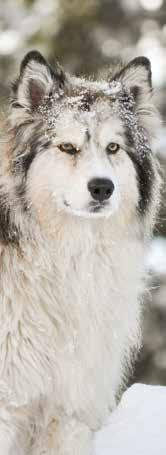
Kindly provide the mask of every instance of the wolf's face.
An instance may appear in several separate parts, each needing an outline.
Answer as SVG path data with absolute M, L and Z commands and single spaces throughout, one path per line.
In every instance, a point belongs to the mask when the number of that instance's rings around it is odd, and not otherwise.
M 107 217 L 119 210 L 125 211 L 127 217 L 140 212 L 143 216 L 148 211 L 153 197 L 153 189 L 155 185 L 155 168 L 150 145 L 155 116 L 151 100 L 151 73 L 149 61 L 145 57 L 136 58 L 114 75 L 110 81 L 95 82 L 69 76 L 65 74 L 57 64 L 54 71 L 37 51 L 32 51 L 23 60 L 18 80 L 13 84 L 13 94 L 11 114 L 11 120 L 15 138 L 15 144 L 13 154 L 13 174 L 17 181 L 17 191 L 28 209 L 33 207 L 40 217 L 40 212 L 46 218 L 51 218 L 59 211 L 68 212 L 74 216 L 91 217 Z
M 125 140 L 124 128 L 122 121 L 112 110 L 107 100 L 96 100 L 88 112 L 81 112 L 77 106 L 71 108 L 61 102 L 61 110 L 56 119 L 56 123 L 51 133 L 52 137 L 51 142 L 47 149 L 42 152 L 37 154 L 35 159 L 32 164 L 28 174 L 27 183 L 27 191 L 30 198 L 36 204 L 45 200 L 46 205 L 56 206 L 56 210 L 64 210 L 78 216 L 91 217 L 108 216 L 116 210 L 122 204 L 126 204 L 130 210 L 138 204 L 139 195 L 136 180 L 136 175 L 135 170 L 128 155 L 125 151 L 127 146 Z

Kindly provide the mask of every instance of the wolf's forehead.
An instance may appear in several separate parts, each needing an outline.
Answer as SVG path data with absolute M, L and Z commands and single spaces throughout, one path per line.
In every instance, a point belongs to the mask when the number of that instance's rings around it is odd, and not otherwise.
M 73 137 L 80 137 L 80 141 L 82 142 L 82 137 L 89 134 L 91 136 L 98 136 L 99 131 L 104 134 L 109 130 L 115 133 L 118 130 L 122 130 L 122 121 L 119 114 L 121 102 L 121 97 L 123 93 L 123 88 L 120 82 L 109 83 L 104 81 L 102 82 L 85 81 L 74 78 L 74 82 L 67 91 L 59 95 L 53 92 L 52 99 L 49 98 L 45 105 L 41 107 L 42 115 L 46 120 L 47 129 L 49 129 L 57 134 L 66 140 Z
M 108 108 L 119 96 L 123 89 L 122 84 L 119 82 L 114 81 L 110 83 L 105 81 L 101 82 L 97 81 L 85 81 L 81 79 L 76 79 L 77 83 L 71 86 L 71 90 L 70 94 L 67 98 L 67 104 L 74 107 L 78 108 L 81 112 L 85 111 L 85 112 L 89 111 L 105 113 L 103 112 L 106 111 L 105 106 L 108 110 Z
M 109 82 L 104 80 L 102 81 L 85 80 L 80 78 L 72 77 L 71 80 L 72 86 L 74 90 L 79 92 L 81 94 L 88 93 L 95 96 L 95 95 L 99 96 L 100 95 L 111 96 L 113 97 L 120 93 L 123 88 L 122 85 L 123 84 L 119 81 L 114 81 L 116 80 Z
M 74 111 L 78 110 L 78 114 L 91 111 L 91 115 L 96 115 L 100 113 L 103 117 L 110 107 L 119 97 L 123 90 L 122 84 L 118 81 L 114 81 L 110 83 L 105 81 L 101 82 L 97 81 L 90 81 L 72 77 L 70 85 L 66 91 L 60 91 L 58 92 L 53 90 L 51 97 L 48 95 L 48 102 L 46 96 L 46 102 L 40 107 L 40 111 L 46 119 L 52 115 L 52 119 L 57 118 L 62 112 L 64 113 L 71 110 Z
M 68 123 L 76 120 L 83 124 L 88 123 L 95 123 L 100 121 L 104 121 L 112 115 L 118 117 L 119 113 L 120 103 L 120 99 L 116 97 L 109 96 L 104 93 L 95 93 L 86 91 L 81 93 L 75 92 L 64 96 L 58 100 L 53 98 L 51 106 L 48 106 L 48 111 L 46 108 L 46 118 L 50 121 L 57 123 L 59 119 L 60 121 L 64 119 L 64 122 Z
M 117 137 L 123 134 L 123 123 L 121 119 L 110 111 L 107 108 L 101 116 L 101 111 L 99 111 L 95 108 L 88 112 L 82 112 L 67 110 L 59 115 L 57 119 L 55 129 L 56 135 L 66 142 L 73 141 L 82 145 L 91 139 L 94 141 L 104 145 L 105 141 L 112 137 Z

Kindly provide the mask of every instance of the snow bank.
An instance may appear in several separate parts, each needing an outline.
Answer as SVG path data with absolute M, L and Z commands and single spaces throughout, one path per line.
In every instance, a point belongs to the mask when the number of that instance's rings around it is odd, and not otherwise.
M 112 414 L 107 425 L 96 435 L 95 442 L 95 455 L 166 455 L 166 387 L 145 385 L 141 384 L 135 384 L 125 392 L 118 407 Z

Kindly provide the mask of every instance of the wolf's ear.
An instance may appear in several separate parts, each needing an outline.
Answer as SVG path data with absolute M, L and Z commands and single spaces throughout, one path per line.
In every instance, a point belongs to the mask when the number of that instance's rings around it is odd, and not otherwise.
M 144 57 L 138 57 L 129 62 L 120 72 L 116 74 L 115 79 L 121 81 L 126 89 L 130 91 L 132 94 L 136 103 L 143 100 L 146 104 L 146 98 L 149 99 L 152 91 L 152 83 L 151 64 L 148 58 Z
M 54 70 L 39 52 L 34 50 L 29 52 L 24 58 L 21 64 L 19 77 L 14 83 L 12 87 L 13 97 L 13 105 L 27 108 L 33 110 L 37 109 L 42 102 L 43 98 L 51 92 L 53 88 L 58 91 L 59 89 L 63 89 L 65 84 L 65 75 L 62 70 L 58 63 L 56 65 Z

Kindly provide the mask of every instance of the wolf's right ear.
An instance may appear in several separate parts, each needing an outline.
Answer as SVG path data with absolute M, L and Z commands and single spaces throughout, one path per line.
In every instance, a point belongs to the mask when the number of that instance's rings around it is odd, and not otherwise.
M 65 85 L 66 77 L 58 63 L 56 65 L 54 70 L 39 52 L 34 50 L 29 52 L 24 58 L 21 64 L 20 70 L 20 74 L 18 78 L 14 83 L 12 87 L 12 102 L 13 106 L 18 106 L 26 108 L 29 110 L 33 110 L 37 109 L 42 102 L 44 97 L 50 93 L 53 89 L 58 91 L 59 89 L 63 90 Z

